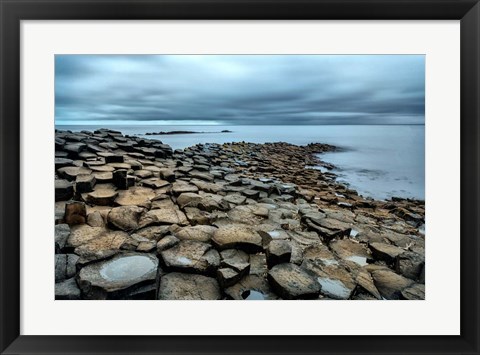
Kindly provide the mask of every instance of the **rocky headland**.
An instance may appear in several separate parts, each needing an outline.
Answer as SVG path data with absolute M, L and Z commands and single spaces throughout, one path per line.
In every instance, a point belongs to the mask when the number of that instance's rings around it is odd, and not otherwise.
M 55 131 L 55 299 L 264 300 L 293 299 L 341 300 L 424 299 L 425 268 L 424 201 L 397 199 L 377 201 L 359 196 L 356 192 L 336 182 L 335 174 L 307 167 L 322 165 L 317 155 L 336 148 L 318 143 L 300 146 L 284 143 L 256 144 L 248 143 L 206 144 L 175 151 L 158 140 L 123 135 L 119 132 L 103 129 L 93 132 Z

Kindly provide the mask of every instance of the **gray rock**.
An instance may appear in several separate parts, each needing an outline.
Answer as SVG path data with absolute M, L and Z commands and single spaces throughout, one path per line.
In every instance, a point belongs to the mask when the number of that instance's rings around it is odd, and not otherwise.
M 396 246 L 383 243 L 377 243 L 376 242 L 368 244 L 374 258 L 378 260 L 382 260 L 390 264 L 394 262 L 397 256 L 403 253 L 405 250 Z
M 73 184 L 66 180 L 55 180 L 55 201 L 63 201 L 68 200 L 73 197 L 74 190 L 73 185 Z
M 79 300 L 81 297 L 81 292 L 76 282 L 74 277 L 60 282 L 55 284 L 55 300 Z
M 96 183 L 96 178 L 92 175 L 78 175 L 76 178 L 76 182 L 75 187 L 77 192 L 80 193 L 90 192 L 94 190 L 93 189 Z
M 55 247 L 56 253 L 60 253 L 63 248 L 64 248 L 67 240 L 70 234 L 70 228 L 68 224 L 58 224 L 56 225 L 55 226 Z
M 314 275 L 311 273 L 294 264 L 288 263 L 275 265 L 268 273 L 268 280 L 271 287 L 277 295 L 285 299 L 313 299 L 318 297 L 321 288 Z
M 72 277 L 76 274 L 76 265 L 79 259 L 78 255 L 72 254 L 55 254 L 55 282 L 59 282 Z
M 272 240 L 268 245 L 266 249 L 266 253 L 267 263 L 268 267 L 271 268 L 278 264 L 286 263 L 290 262 L 290 260 L 292 253 L 292 248 L 289 242 L 285 240 Z
M 180 241 L 179 239 L 172 235 L 167 235 L 157 242 L 157 253 L 159 253 L 159 254 L 163 251 L 173 247 L 179 243 Z
M 402 299 L 411 300 L 425 300 L 425 285 L 421 284 L 415 284 L 401 291 L 401 297 Z
M 161 277 L 158 295 L 158 299 L 163 300 L 217 300 L 221 299 L 220 288 L 217 281 L 213 278 L 201 275 L 194 274 L 170 273 Z
M 211 248 L 210 244 L 195 241 L 183 240 L 171 248 L 168 249 L 161 252 L 160 255 L 167 270 L 200 273 L 213 273 L 218 267 L 220 262 L 220 258 L 217 251 L 209 252 Z
M 401 274 L 406 277 L 413 280 L 417 280 L 421 279 L 421 274 L 425 264 L 425 260 L 424 256 L 413 252 L 405 251 L 397 255 L 395 265 L 395 269 L 397 273 Z

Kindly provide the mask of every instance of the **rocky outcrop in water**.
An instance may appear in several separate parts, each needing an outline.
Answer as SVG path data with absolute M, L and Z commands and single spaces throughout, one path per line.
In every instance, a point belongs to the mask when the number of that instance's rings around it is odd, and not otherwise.
M 112 130 L 102 129 L 94 132 L 57 131 L 55 142 L 55 291 L 57 299 L 206 299 L 276 300 L 281 299 L 425 299 L 425 267 L 424 202 L 397 198 L 387 201 L 368 200 L 337 181 L 332 173 L 308 168 L 322 164 L 317 155 L 336 148 L 318 143 L 302 146 L 280 143 L 256 144 L 249 143 L 207 144 L 174 151 L 160 141 L 128 136 Z

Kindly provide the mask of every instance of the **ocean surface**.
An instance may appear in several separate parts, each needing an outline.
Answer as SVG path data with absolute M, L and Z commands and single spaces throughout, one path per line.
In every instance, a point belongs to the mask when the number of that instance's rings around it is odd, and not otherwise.
M 425 127 L 421 125 L 327 125 L 305 126 L 152 126 L 112 125 L 108 127 L 95 125 L 76 125 L 64 126 L 56 125 L 57 129 L 77 131 L 84 130 L 91 131 L 100 128 L 107 128 L 120 131 L 124 134 L 137 135 L 160 140 L 175 149 L 182 149 L 200 143 L 221 143 L 242 141 L 255 143 L 284 142 L 300 145 L 311 143 L 326 143 L 342 148 L 341 151 L 322 154 L 321 160 L 335 165 L 334 173 L 338 175 L 338 180 L 356 190 L 363 196 L 379 199 L 387 199 L 393 197 L 415 198 L 425 200 Z M 153 136 L 144 136 L 147 132 L 172 131 L 175 130 L 205 132 L 209 133 Z M 215 133 L 229 129 L 232 133 Z

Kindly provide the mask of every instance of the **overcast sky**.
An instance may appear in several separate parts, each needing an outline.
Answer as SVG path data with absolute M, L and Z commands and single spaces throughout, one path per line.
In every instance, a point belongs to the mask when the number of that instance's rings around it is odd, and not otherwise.
M 57 124 L 261 124 L 424 124 L 425 78 L 424 55 L 343 55 L 136 55 L 56 55 L 55 60 L 55 118 Z

